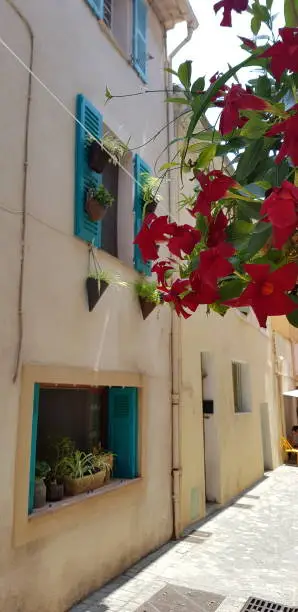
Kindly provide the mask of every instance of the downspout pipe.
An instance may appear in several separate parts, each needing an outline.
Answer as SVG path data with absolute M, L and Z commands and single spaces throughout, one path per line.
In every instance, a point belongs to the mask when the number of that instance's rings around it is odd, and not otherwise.
M 171 360 L 171 429 L 172 451 L 172 491 L 173 539 L 179 539 L 181 532 L 180 506 L 181 472 L 181 464 L 180 441 L 181 434 L 180 427 L 180 391 L 181 369 L 181 323 L 175 312 L 171 311 L 171 318 L 170 348 Z M 173 59 L 177 54 L 191 39 L 196 26 L 192 22 L 187 24 L 187 35 L 169 55 L 167 52 L 167 36 L 165 30 L 165 44 L 166 64 L 165 68 L 171 68 Z M 169 180 L 167 184 L 168 188 L 169 214 L 171 218 L 177 218 L 178 214 L 176 207 L 176 196 L 173 197 L 172 183 Z M 167 159 L 169 164 L 171 161 L 170 144 L 171 140 L 170 123 L 170 105 L 167 101 L 166 106 L 167 134 Z M 171 74 L 165 70 L 165 88 L 167 92 L 171 92 L 172 82 Z

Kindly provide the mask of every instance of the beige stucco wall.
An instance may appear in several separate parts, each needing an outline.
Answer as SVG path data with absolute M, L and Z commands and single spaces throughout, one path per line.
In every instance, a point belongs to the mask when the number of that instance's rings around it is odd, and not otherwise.
M 147 426 L 142 441 L 145 465 L 142 486 L 102 497 L 102 506 L 83 508 L 59 532 L 19 546 L 13 543 L 14 472 L 20 417 L 21 376 L 14 385 L 12 379 L 17 339 L 17 301 L 20 255 L 20 236 L 24 127 L 28 74 L 5 49 L 0 45 L 0 120 L 2 145 L 0 151 L 0 240 L 2 257 L 0 263 L 1 306 L 0 329 L 0 455 L 1 475 L 0 508 L 0 609 L 10 612 L 63 612 L 75 601 L 169 538 L 172 531 L 171 506 L 169 334 L 169 312 L 166 308 L 143 322 L 132 288 L 110 287 L 92 314 L 87 311 L 84 284 L 88 269 L 88 246 L 73 236 L 74 200 L 74 120 L 33 80 L 29 148 L 26 254 L 24 284 L 24 338 L 21 362 L 98 371 L 130 372 L 145 375 L 147 382 Z M 108 40 L 84 0 L 15 1 L 30 22 L 35 36 L 34 71 L 73 113 L 76 94 L 83 93 L 102 111 L 105 124 L 125 141 L 131 136 L 131 147 L 141 145 L 167 122 L 162 93 L 112 101 L 104 107 L 104 95 L 106 84 L 114 94 L 129 93 L 142 90 L 143 84 L 129 64 Z M 97 254 L 104 269 L 119 273 L 124 281 L 133 282 L 136 277 L 132 267 L 133 205 L 133 185 L 128 181 L 120 194 L 119 218 L 120 254 L 124 263 L 102 252 Z M 29 60 L 29 43 L 26 29 L 5 0 L 0 0 L 0 34 L 26 64 Z M 163 30 L 150 8 L 148 52 L 154 57 L 148 63 L 150 89 L 164 89 Z M 138 152 L 151 167 L 166 143 L 166 135 L 163 131 L 160 137 Z M 54 523 L 63 521 L 61 513 L 53 518 Z

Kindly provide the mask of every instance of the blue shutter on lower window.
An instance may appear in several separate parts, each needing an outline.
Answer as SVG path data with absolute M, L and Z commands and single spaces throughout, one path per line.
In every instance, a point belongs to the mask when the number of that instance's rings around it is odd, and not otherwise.
M 28 513 L 31 514 L 33 510 L 34 502 L 35 477 L 36 465 L 36 458 L 37 436 L 38 421 L 39 403 L 39 396 L 40 384 L 35 383 L 34 387 L 33 406 L 32 419 L 31 442 L 30 466 L 29 485 Z
M 96 16 L 100 19 L 103 19 L 103 6 L 104 0 L 87 0 L 87 2 Z
M 95 247 L 101 247 L 101 222 L 95 222 L 91 221 L 85 209 L 86 195 L 90 186 L 98 186 L 102 181 L 102 176 L 89 168 L 88 161 L 88 132 L 97 139 L 102 138 L 103 130 L 103 126 L 102 115 L 82 94 L 78 94 L 76 104 L 76 118 L 79 120 L 76 122 L 75 183 L 75 223 L 74 232 L 76 236 L 89 243 L 93 243 Z
M 142 185 L 145 179 L 144 174 L 145 173 L 151 174 L 151 168 L 136 154 L 134 158 L 134 176 L 135 180 L 134 199 L 134 236 L 136 236 L 140 230 L 143 222 L 144 204 L 142 193 Z M 151 276 L 151 261 L 145 263 L 142 258 L 140 250 L 138 246 L 134 244 L 134 266 L 137 271 L 146 275 L 147 276 Z
M 117 478 L 135 478 L 138 474 L 138 392 L 137 388 L 129 387 L 113 387 L 109 389 L 108 400 L 108 440 L 109 450 L 115 454 L 113 475 Z
M 137 72 L 144 82 L 147 82 L 147 11 L 147 5 L 145 0 L 133 0 L 133 65 Z

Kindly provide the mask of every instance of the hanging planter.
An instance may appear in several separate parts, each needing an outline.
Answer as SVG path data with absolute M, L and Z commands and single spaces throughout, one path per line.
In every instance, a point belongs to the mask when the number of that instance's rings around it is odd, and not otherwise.
M 88 190 L 86 198 L 86 210 L 89 217 L 91 221 L 95 222 L 99 221 L 103 219 L 106 213 L 108 208 L 112 206 L 114 199 L 105 187 L 101 184 L 97 187 L 92 187 Z
M 86 282 L 86 287 L 88 303 L 89 311 L 90 313 L 94 309 L 99 300 L 102 296 L 108 287 L 109 286 L 109 282 L 100 278 L 100 273 L 97 275 L 91 275 L 87 277 Z
M 135 290 L 138 296 L 140 306 L 143 318 L 145 320 L 161 302 L 161 295 L 157 288 L 156 282 L 149 282 L 143 278 L 135 283 Z
M 96 172 L 101 174 L 106 166 L 110 159 L 110 155 L 104 150 L 102 148 L 96 141 L 92 141 L 88 149 L 88 162 L 90 169 Z
M 144 207 L 144 216 L 148 215 L 149 214 L 155 213 L 159 200 L 158 199 L 154 199 L 151 201 L 146 203 Z
M 162 199 L 161 195 L 157 193 L 160 186 L 160 179 L 151 175 L 147 171 L 141 174 L 142 189 L 143 205 L 143 216 L 154 213 L 159 203 Z

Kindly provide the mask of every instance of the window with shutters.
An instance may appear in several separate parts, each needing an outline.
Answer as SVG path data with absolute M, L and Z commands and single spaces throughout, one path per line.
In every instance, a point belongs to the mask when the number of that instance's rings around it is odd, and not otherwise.
M 147 12 L 148 12 L 146 0 L 133 0 L 133 56 L 132 54 L 133 66 L 143 81 L 147 83 L 147 59 L 148 55 L 147 48 Z
M 108 486 L 120 480 L 135 479 L 138 475 L 138 390 L 134 387 L 95 387 L 81 386 L 71 387 L 35 384 L 32 429 L 29 494 L 29 514 L 37 510 L 37 503 L 35 487 L 36 477 L 39 467 L 45 464 L 51 467 L 45 479 L 48 506 L 62 501 L 71 494 L 66 485 L 62 489 L 62 499 L 54 500 L 52 483 L 63 485 L 69 477 L 69 469 L 73 462 L 76 450 L 80 452 L 80 464 L 77 453 L 78 470 L 77 477 L 85 457 L 90 453 L 97 454 L 100 450 L 105 458 L 113 464 L 112 471 L 105 474 L 105 479 L 99 483 L 99 487 Z M 77 492 L 71 493 L 74 497 L 78 494 L 89 494 L 97 484 L 97 472 L 90 474 L 87 491 L 81 491 L 78 487 Z M 63 463 L 63 454 L 67 456 Z
M 132 55 L 133 11 L 132 0 L 85 0 L 91 9 L 94 16 L 98 19 L 104 33 L 108 35 L 116 47 L 120 50 L 123 55 L 123 52 L 128 60 Z
M 134 196 L 134 235 L 136 236 L 140 230 L 143 222 L 144 212 L 144 203 L 142 191 L 142 186 L 144 182 L 146 174 L 151 174 L 151 168 L 141 159 L 139 155 L 135 155 L 134 162 L 134 175 L 135 179 Z M 151 276 L 151 262 L 144 262 L 142 258 L 140 250 L 138 246 L 134 244 L 134 266 L 137 271 L 146 275 Z
M 251 412 L 251 399 L 250 376 L 249 366 L 247 363 L 239 362 L 232 362 L 233 393 L 234 401 L 234 409 L 235 413 L 244 413 Z

